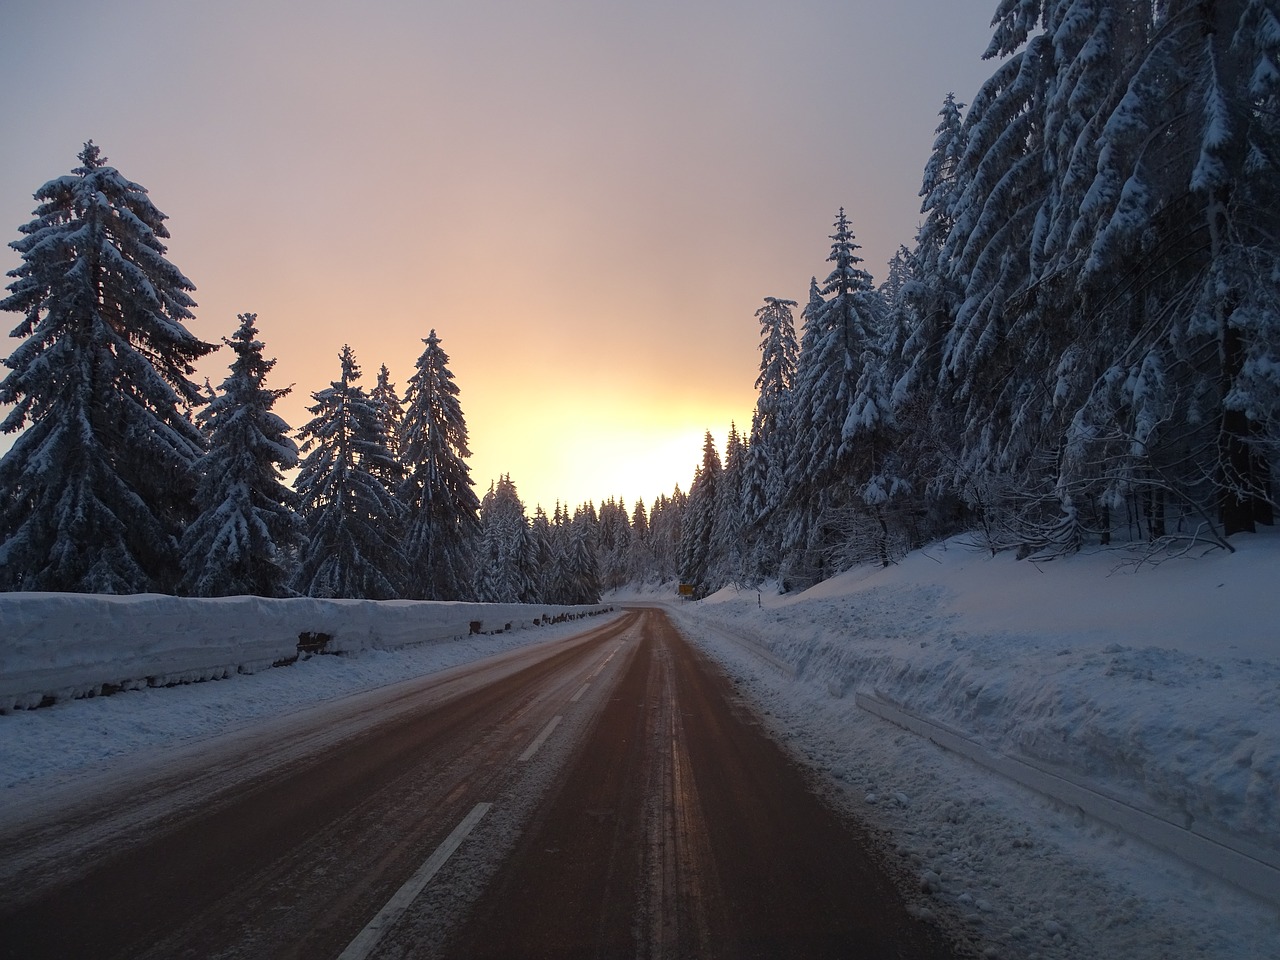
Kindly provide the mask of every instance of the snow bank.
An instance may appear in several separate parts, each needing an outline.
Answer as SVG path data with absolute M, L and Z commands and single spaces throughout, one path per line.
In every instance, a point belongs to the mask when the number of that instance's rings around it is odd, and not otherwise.
M 467 636 L 478 621 L 483 632 L 495 632 L 588 615 L 606 608 L 440 602 L 245 598 L 190 599 L 159 595 L 109 596 L 50 593 L 0 593 L 0 712 L 116 690 L 215 679 L 239 673 L 250 673 L 298 657 L 300 639 L 324 637 L 324 652 L 347 653 L 370 649 L 385 650 Z
M 872 696 L 965 736 L 1000 756 L 1025 761 L 1187 828 L 1280 863 L 1280 590 L 1280 535 L 1270 532 L 1239 539 L 1237 552 L 1160 561 L 1103 551 L 1038 565 L 1003 554 L 992 557 L 958 539 L 912 555 L 896 567 L 854 570 L 798 595 L 728 589 L 702 601 L 674 607 L 686 622 L 717 624 L 760 645 L 788 666 L 798 680 L 836 697 Z
M 910 910 L 944 920 L 976 956 L 1048 960 L 1123 957 L 1127 960 L 1249 960 L 1273 956 L 1280 939 L 1280 888 L 1274 868 L 1280 833 L 1280 531 L 1232 539 L 1238 551 L 1156 562 L 1120 551 L 1102 551 L 1038 565 L 1003 554 L 993 557 L 957 539 L 914 554 L 895 567 L 855 570 L 796 595 L 728 589 L 697 603 L 678 601 L 672 587 L 608 597 L 616 603 L 661 601 L 700 647 L 719 661 L 774 735 L 814 772 L 832 798 L 885 840 L 905 872 Z M 1123 803 L 1124 812 L 1152 811 L 1189 838 L 1210 836 L 1261 856 L 1247 879 L 1167 843 L 1148 847 L 1149 830 L 1091 817 L 1081 789 L 1047 790 L 1009 772 L 1013 766 Z M 939 727 L 976 749 L 937 748 Z M 1238 885 L 1214 883 L 1205 869 Z

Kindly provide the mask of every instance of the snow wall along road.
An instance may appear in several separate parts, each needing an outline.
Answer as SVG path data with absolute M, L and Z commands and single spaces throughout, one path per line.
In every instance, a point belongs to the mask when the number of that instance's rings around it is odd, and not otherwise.
M 464 637 L 473 632 L 514 630 L 607 612 L 608 606 L 571 606 L 448 602 L 246 598 L 193 599 L 151 594 L 122 596 L 49 593 L 0 593 L 0 712 L 119 690 L 222 678 L 294 661 L 301 651 L 322 648 L 324 653 L 348 653 L 366 649 L 387 649 Z

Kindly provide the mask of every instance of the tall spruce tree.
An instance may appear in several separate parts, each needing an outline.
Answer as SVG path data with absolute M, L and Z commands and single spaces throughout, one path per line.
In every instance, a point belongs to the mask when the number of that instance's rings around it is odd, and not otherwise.
M 419 599 L 452 600 L 468 598 L 472 592 L 472 548 L 479 529 L 479 504 L 466 460 L 470 457 L 466 424 L 459 398 L 459 389 L 448 366 L 449 358 L 433 328 L 428 338 L 406 392 L 406 407 L 401 436 L 401 461 L 405 471 L 399 497 L 407 512 L 406 552 L 409 565 L 411 595 Z
M 385 461 L 374 469 L 374 473 L 383 484 L 392 500 L 398 498 L 405 471 L 400 458 L 400 452 L 403 415 L 403 403 L 397 395 L 395 385 L 391 383 L 389 368 L 382 364 L 373 388 L 368 391 L 368 397 L 380 421 L 388 456 Z
M 957 172 L 965 153 L 965 135 L 962 112 L 965 107 L 949 92 L 944 101 L 931 155 L 926 164 L 919 193 L 922 198 L 920 212 L 925 218 L 917 233 L 915 249 L 907 258 L 909 281 L 894 292 L 893 301 L 910 310 L 913 320 L 900 350 L 898 374 L 893 385 L 893 402 L 898 408 L 910 402 L 918 416 L 920 407 L 933 400 L 941 370 L 940 357 L 944 341 L 951 326 L 962 298 L 959 281 L 951 276 L 943 252 L 951 233 L 959 190 Z
M 787 427 L 784 466 L 781 488 L 783 495 L 777 514 L 780 544 L 777 568 L 784 591 L 793 579 L 812 579 L 808 567 L 808 545 L 816 525 L 821 499 L 821 486 L 816 478 L 808 476 L 795 466 L 799 460 L 808 456 L 808 427 L 812 419 L 809 384 L 816 361 L 821 334 L 821 314 L 826 304 L 815 276 L 810 278 L 808 301 L 801 314 L 802 328 L 792 387 L 787 395 L 786 412 Z
M 787 464 L 787 522 L 784 532 L 785 573 L 789 581 L 805 584 L 839 571 L 832 567 L 832 514 L 846 508 L 855 494 L 856 484 L 848 469 L 854 445 L 854 435 L 846 432 L 846 424 L 859 412 L 860 384 L 864 384 L 878 343 L 881 308 L 869 274 L 858 265 L 863 261 L 842 207 L 837 216 L 828 262 L 835 264 L 821 289 L 812 284 L 790 407 L 792 445 Z
M 743 479 L 743 515 L 747 533 L 748 571 L 753 579 L 776 575 L 780 561 L 781 545 L 781 524 L 778 511 L 785 497 L 786 467 L 789 451 L 788 430 L 791 396 L 799 348 L 796 338 L 793 313 L 796 301 L 765 296 L 763 306 L 756 311 L 761 330 L 759 374 L 755 383 L 758 395 L 753 415 Z
M 643 499 L 637 499 L 630 521 L 630 536 L 627 554 L 627 580 L 632 583 L 639 584 L 647 583 L 656 574 L 649 518 Z
M 389 453 L 381 409 L 358 384 L 361 373 L 351 348 L 345 344 L 340 353 L 341 376 L 326 389 L 312 394 L 316 404 L 307 408 L 314 417 L 301 431 L 303 459 L 296 483 L 307 538 L 300 557 L 295 583 L 298 592 L 314 597 L 393 599 L 403 596 L 405 558 L 401 548 L 401 510 L 381 478 L 393 473 L 397 466 Z
M 627 512 L 621 501 L 611 498 L 600 505 L 597 544 L 597 559 L 600 571 L 601 586 L 606 590 L 615 590 L 623 586 L 628 580 L 628 560 L 632 533 Z
M 182 540 L 183 591 L 189 594 L 204 597 L 238 595 L 283 596 L 292 571 L 293 555 L 301 535 L 296 512 L 297 494 L 283 483 L 280 470 L 296 466 L 299 452 L 284 420 L 271 411 L 277 400 L 289 394 L 291 388 L 267 389 L 265 379 L 277 362 L 263 357 L 263 344 L 257 339 L 256 314 L 239 314 L 240 326 L 232 338 L 223 341 L 236 355 L 220 391 L 196 418 L 209 437 L 209 449 L 200 462 L 197 498 L 200 514 L 186 530 Z
M 696 596 L 706 596 L 712 589 L 712 537 L 719 489 L 721 484 L 723 468 L 712 434 L 708 430 L 704 437 L 703 456 L 692 482 L 682 521 L 679 545 L 679 575 L 682 583 L 694 585 Z
M 534 568 L 534 544 L 523 504 L 509 475 L 503 475 L 489 490 L 481 502 L 480 531 L 475 559 L 476 571 L 477 599 L 482 602 L 499 603 L 531 602 L 535 597 L 537 580 Z
M 732 421 L 726 444 L 722 471 L 716 494 L 711 534 L 708 580 L 713 589 L 743 580 L 747 552 L 746 548 L 744 514 L 744 491 L 748 448 Z
M 543 574 L 543 581 L 546 587 L 544 600 L 551 603 L 564 604 L 574 603 L 575 592 L 569 575 L 570 536 L 571 514 L 557 499 L 548 527 L 549 560 Z
M 903 317 L 897 324 L 905 337 L 896 352 L 890 399 L 894 418 L 905 427 L 899 449 L 900 475 L 906 477 L 916 498 L 912 518 L 929 511 L 938 523 L 934 533 L 950 532 L 944 516 L 955 500 L 955 439 L 962 432 L 961 413 L 940 395 L 939 382 L 944 376 L 941 360 L 943 348 L 963 297 L 961 278 L 951 273 L 945 252 L 952 229 L 960 185 L 957 174 L 965 153 L 964 107 L 949 93 L 943 103 L 932 152 L 925 166 L 920 193 L 923 222 L 918 231 L 914 250 L 900 262 L 906 279 L 892 295 L 890 309 Z M 907 540 L 918 544 L 923 532 L 911 519 Z
M 400 440 L 404 415 L 404 404 L 390 378 L 390 372 L 386 365 L 381 364 L 374 387 L 370 392 L 371 399 L 383 412 L 384 427 L 387 437 L 387 446 L 393 457 L 397 459 L 401 456 L 401 444 Z
M 165 256 L 166 217 L 154 206 L 143 187 L 122 177 L 90 140 L 79 155 L 80 167 L 38 188 L 35 219 L 20 228 L 25 237 L 10 244 L 23 258 L 0 308 L 24 317 L 10 335 L 24 340 L 4 362 L 11 372 L 0 384 L 0 403 L 14 405 L 0 427 L 6 434 L 23 431 L 0 464 L 0 589 L 124 593 L 173 590 L 177 582 L 179 536 L 195 512 L 196 465 L 205 443 L 189 412 L 203 401 L 199 386 L 189 380 L 195 360 L 215 349 L 188 332 L 194 286 Z
M 660 495 L 656 498 L 650 512 L 650 541 L 654 567 L 654 578 L 661 584 L 680 577 L 680 549 L 688 497 L 677 484 L 670 496 Z
M 557 573 L 556 569 L 555 536 L 550 519 L 543 508 L 538 504 L 529 525 L 530 541 L 530 554 L 534 584 L 531 598 L 533 602 L 544 603 L 554 603 L 557 592 L 556 579 Z
M 588 502 L 575 510 L 572 520 L 568 526 L 568 539 L 564 570 L 567 594 L 562 602 L 574 604 L 589 604 L 599 602 L 601 592 L 600 575 L 596 549 L 598 518 L 592 503 Z

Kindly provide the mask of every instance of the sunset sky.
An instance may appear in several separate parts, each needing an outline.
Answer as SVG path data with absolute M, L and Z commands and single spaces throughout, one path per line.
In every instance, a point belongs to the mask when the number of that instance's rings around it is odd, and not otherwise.
M 92 138 L 121 173 L 145 186 L 170 221 L 169 257 L 197 286 L 194 332 L 210 341 L 232 334 L 239 312 L 256 312 L 268 355 L 279 358 L 270 386 L 296 385 L 278 410 L 295 429 L 306 422 L 310 394 L 338 376 L 338 350 L 351 343 L 370 387 L 384 362 L 402 393 L 432 327 L 450 356 L 469 430 L 476 491 L 509 472 L 528 508 L 619 497 L 629 505 L 689 483 L 707 428 L 722 442 L 731 421 L 749 427 L 759 356 L 756 310 L 766 295 L 805 301 L 810 276 L 825 277 L 832 219 L 844 205 L 875 280 L 898 244 L 910 244 L 919 220 L 919 184 L 943 97 L 950 90 L 966 103 L 995 66 L 981 60 L 997 0 L 629 0 L 306 0 L 42 0 L 7 6 L 0 38 L 0 237 L 6 245 L 32 216 L 34 189 L 73 168 L 84 140 Z M 199 373 L 219 385 L 231 360 L 224 349 L 204 363 Z M 16 267 L 18 255 L 0 245 L 0 269 Z M 19 320 L 0 316 L 6 334 Z

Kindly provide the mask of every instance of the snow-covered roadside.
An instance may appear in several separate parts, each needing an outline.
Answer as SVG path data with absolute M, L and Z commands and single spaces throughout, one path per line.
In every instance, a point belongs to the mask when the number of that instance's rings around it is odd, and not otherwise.
M 607 621 L 607 616 L 589 622 L 567 622 L 506 633 L 461 638 L 406 647 L 394 651 L 367 649 L 341 656 L 312 656 L 289 666 L 208 682 L 122 692 L 112 696 L 74 700 L 35 710 L 22 710 L 0 716 L 0 807 L 10 798 L 53 787 L 157 751 L 229 734 L 325 701 L 421 676 L 487 657 L 521 646 L 565 637 Z
M 353 653 L 370 649 L 387 650 L 429 642 L 452 640 L 478 632 L 501 632 L 599 613 L 604 607 L 411 601 L 382 601 L 306 598 L 273 599 L 245 596 L 205 599 L 149 594 L 119 596 L 64 593 L 0 593 L 0 712 L 124 689 L 212 680 L 261 670 L 297 658 L 302 640 L 322 643 L 326 653 Z
M 685 631 L 726 666 L 783 740 L 822 775 L 860 816 L 883 829 L 912 865 L 923 908 L 959 920 L 982 950 L 999 957 L 1252 958 L 1274 955 L 1280 936 L 1278 911 L 1145 845 L 971 764 L 857 707 L 856 694 L 872 692 L 974 738 L 995 753 L 1034 758 L 1113 793 L 1275 851 L 1280 838 L 1280 537 L 1270 533 L 1241 540 L 1237 553 L 1135 566 L 1110 551 L 1037 566 L 1003 555 L 993 558 L 956 541 L 924 551 L 887 570 L 856 570 L 796 596 L 728 590 L 695 604 L 670 605 Z M 787 672 L 726 637 L 724 631 L 745 636 L 791 667 Z

